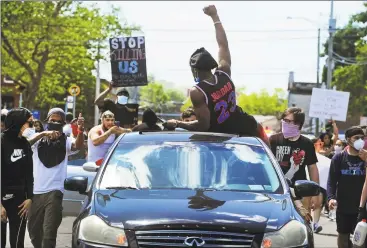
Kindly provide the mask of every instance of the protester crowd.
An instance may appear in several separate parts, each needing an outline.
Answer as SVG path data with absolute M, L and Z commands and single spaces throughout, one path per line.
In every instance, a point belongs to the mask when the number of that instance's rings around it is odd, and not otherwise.
M 316 233 L 322 231 L 319 221 L 322 208 L 331 213 L 335 213 L 339 248 L 351 247 L 350 238 L 358 221 L 366 218 L 367 184 L 366 170 L 367 150 L 366 127 L 352 126 L 345 131 L 345 140 L 339 140 L 339 131 L 334 121 L 328 123 L 326 131 L 313 141 L 300 133 L 306 119 L 303 109 L 294 107 L 285 109 L 281 117 L 281 132 L 273 135 L 268 138 L 261 124 L 235 104 L 235 86 L 231 78 L 231 58 L 227 38 L 215 6 L 211 5 L 204 8 L 204 13 L 211 18 L 215 27 L 219 53 L 218 63 L 205 48 L 197 49 L 190 58 L 190 67 L 196 84 L 190 91 L 190 98 L 193 106 L 183 112 L 180 120 L 168 120 L 161 125 L 163 121 L 150 109 L 146 109 L 142 116 L 142 122 L 138 123 L 138 104 L 129 104 L 129 92 L 125 89 L 116 89 L 114 99 L 105 98 L 114 89 L 113 84 L 96 98 L 95 104 L 100 108 L 100 124 L 92 128 L 87 132 L 82 114 L 76 117 L 59 108 L 51 108 L 44 122 L 34 119 L 31 112 L 25 108 L 17 108 L 1 112 L 1 236 L 2 248 L 6 243 L 6 227 L 9 222 L 10 238 L 10 247 L 24 248 L 25 229 L 27 225 L 32 245 L 37 248 L 49 248 L 56 247 L 57 231 L 62 221 L 62 204 L 68 159 L 72 156 L 83 158 L 100 166 L 109 148 L 120 135 L 131 132 L 157 132 L 166 130 L 229 133 L 241 136 L 256 136 L 270 147 L 284 174 L 289 179 L 291 188 L 296 180 L 312 180 L 322 188 L 319 196 L 294 199 L 294 203 L 301 216 L 307 221 L 314 221 L 313 228 Z M 224 106 L 218 106 L 224 102 L 228 111 L 221 111 Z

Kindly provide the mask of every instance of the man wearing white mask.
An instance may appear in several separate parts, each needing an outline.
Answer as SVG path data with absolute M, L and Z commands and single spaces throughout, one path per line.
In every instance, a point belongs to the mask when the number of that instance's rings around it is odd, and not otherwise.
M 129 128 L 137 124 L 137 108 L 128 107 L 129 93 L 125 88 L 118 88 L 116 92 L 116 98 L 115 102 L 108 98 L 104 98 L 112 91 L 113 87 L 113 83 L 111 82 L 108 89 L 107 89 L 99 95 L 95 101 L 95 104 L 98 106 L 102 113 L 108 110 L 113 113 L 117 122 L 119 122 L 120 127 Z
M 330 211 L 336 208 L 336 220 L 338 236 L 338 248 L 352 247 L 349 235 L 353 233 L 357 223 L 357 218 L 365 218 L 366 188 L 363 193 L 361 188 L 364 188 L 366 173 L 366 155 L 363 151 L 364 142 L 363 140 L 365 136 L 363 130 L 359 127 L 350 127 L 345 133 L 345 137 L 349 146 L 347 149 L 338 154 L 334 155 L 331 162 L 327 186 L 328 202 Z
M 311 140 L 302 135 L 301 134 L 301 130 L 305 120 L 305 114 L 303 110 L 299 108 L 293 107 L 285 110 L 281 117 L 282 128 L 282 132 L 274 135 L 269 138 L 271 149 L 277 160 L 278 161 L 285 176 L 291 180 L 293 184 L 298 180 L 307 180 L 306 171 L 306 167 L 307 167 L 310 178 L 314 182 L 319 183 L 319 172 L 316 163 L 318 162 L 314 146 Z M 306 197 L 301 200 L 305 208 L 310 212 L 311 206 L 315 204 L 316 198 Z

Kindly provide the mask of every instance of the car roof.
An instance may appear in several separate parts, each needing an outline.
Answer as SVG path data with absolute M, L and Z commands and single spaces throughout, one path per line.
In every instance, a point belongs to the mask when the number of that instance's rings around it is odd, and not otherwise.
M 183 132 L 177 131 L 163 131 L 159 132 L 136 132 L 128 133 L 122 136 L 119 141 L 120 144 L 127 142 L 137 143 L 156 142 L 192 142 L 199 141 L 203 142 L 226 143 L 233 143 L 250 145 L 255 146 L 263 146 L 262 142 L 256 137 L 240 137 L 237 135 L 226 134 L 220 133 L 200 132 L 196 132 L 184 131 Z

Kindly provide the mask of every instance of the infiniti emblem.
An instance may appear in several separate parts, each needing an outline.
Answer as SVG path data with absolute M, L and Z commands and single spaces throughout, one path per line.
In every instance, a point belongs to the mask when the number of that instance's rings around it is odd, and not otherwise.
M 198 237 L 187 237 L 184 242 L 184 244 L 190 247 L 200 247 L 204 245 L 205 243 L 205 242 L 202 238 Z

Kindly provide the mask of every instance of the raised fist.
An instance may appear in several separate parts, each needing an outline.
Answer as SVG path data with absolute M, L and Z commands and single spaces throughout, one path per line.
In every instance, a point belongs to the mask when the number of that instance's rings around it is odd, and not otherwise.
M 217 10 L 215 6 L 216 5 L 211 5 L 204 7 L 204 9 L 203 10 L 205 14 L 212 17 L 213 16 L 217 15 Z

